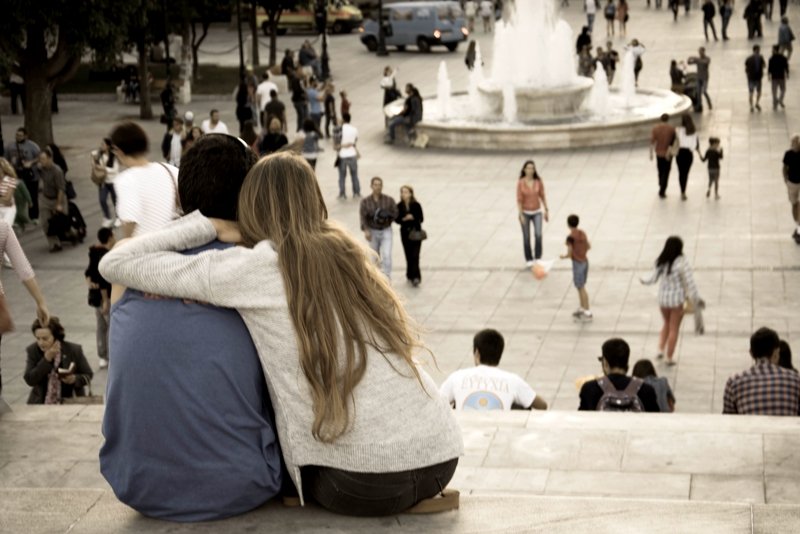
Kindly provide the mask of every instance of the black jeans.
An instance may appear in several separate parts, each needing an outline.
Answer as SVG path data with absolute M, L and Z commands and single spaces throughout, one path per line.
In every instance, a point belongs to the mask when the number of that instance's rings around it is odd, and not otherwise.
M 300 102 L 292 101 L 297 115 L 297 131 L 301 131 L 303 124 L 304 120 L 308 117 L 308 106 L 306 101 L 298 101 Z
M 409 231 L 401 231 L 401 238 L 407 264 L 406 277 L 410 282 L 416 279 L 421 280 L 421 275 L 419 265 L 419 261 L 422 241 L 409 240 Z
M 669 175 L 671 167 L 671 159 L 664 157 L 658 156 L 657 159 L 658 179 L 659 183 L 659 195 L 664 196 L 667 188 Z
M 707 41 L 709 40 L 708 35 L 708 31 L 709 25 L 712 31 L 715 41 L 718 40 L 717 34 L 713 20 L 714 19 L 704 19 L 703 23 L 704 27 L 705 40 Z
M 676 157 L 676 162 L 678 167 L 680 188 L 682 194 L 685 194 L 687 184 L 690 170 L 693 162 L 693 154 L 691 150 L 686 148 L 681 148 Z
M 406 510 L 422 500 L 435 496 L 445 488 L 452 478 L 458 462 L 458 457 L 448 461 L 424 468 L 392 473 L 357 473 L 328 467 L 312 466 L 302 467 L 304 493 L 311 497 L 327 510 L 343 515 L 358 516 L 384 516 L 396 514 Z
M 19 100 L 21 104 L 21 109 L 24 114 L 25 100 L 25 85 L 12 82 L 9 85 L 11 100 L 11 108 L 12 114 L 16 115 L 18 112 L 18 108 L 17 101 Z

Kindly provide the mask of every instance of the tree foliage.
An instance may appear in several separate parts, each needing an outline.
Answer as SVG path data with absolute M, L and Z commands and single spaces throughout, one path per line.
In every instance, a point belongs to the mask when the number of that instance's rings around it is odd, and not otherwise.
M 25 124 L 32 139 L 41 144 L 53 142 L 50 102 L 54 90 L 75 75 L 83 54 L 88 49 L 94 49 L 96 56 L 113 55 L 120 51 L 127 38 L 127 31 L 132 18 L 136 15 L 137 2 L 121 2 L 114 0 L 49 0 L 45 2 L 36 2 L 17 0 L 4 0 L 0 20 L 0 49 L 13 70 L 22 76 L 26 83 Z
M 270 31 L 270 53 L 269 66 L 275 65 L 277 60 L 277 31 L 281 15 L 283 11 L 293 9 L 298 6 L 300 0 L 258 0 L 259 5 L 265 10 Z

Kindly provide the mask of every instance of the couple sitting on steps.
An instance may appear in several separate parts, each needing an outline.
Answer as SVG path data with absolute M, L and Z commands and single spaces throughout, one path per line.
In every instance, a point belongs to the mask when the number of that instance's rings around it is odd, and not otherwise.
M 119 499 L 147 516 L 180 521 L 214 520 L 246 512 L 279 495 L 313 501 L 340 514 L 372 516 L 451 509 L 458 507 L 458 492 L 445 490 L 464 448 L 454 415 L 414 356 L 421 347 L 417 331 L 383 275 L 375 267 L 365 248 L 330 220 L 312 168 L 300 157 L 283 153 L 259 160 L 239 139 L 224 135 L 207 135 L 198 140 L 181 161 L 178 194 L 185 216 L 156 231 L 121 242 L 104 257 L 99 270 L 108 281 L 130 289 L 115 290 L 111 316 L 110 361 L 103 433 L 106 441 L 100 452 L 101 471 Z

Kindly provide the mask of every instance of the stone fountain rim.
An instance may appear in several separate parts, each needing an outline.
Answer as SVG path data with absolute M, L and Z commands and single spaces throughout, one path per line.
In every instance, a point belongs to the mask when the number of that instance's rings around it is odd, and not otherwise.
M 543 87 L 520 85 L 513 85 L 516 94 L 521 91 L 528 92 L 536 91 L 545 94 L 549 94 L 567 91 L 571 91 L 575 92 L 579 91 L 588 90 L 593 86 L 594 80 L 587 77 L 579 76 L 573 83 L 562 85 Z M 502 93 L 504 88 L 503 85 L 494 85 L 493 80 L 484 80 L 477 85 L 477 89 L 486 93 Z M 461 93 L 452 93 L 452 96 L 457 96 Z M 486 83 L 491 81 L 491 85 Z M 492 86 L 487 88 L 487 84 Z

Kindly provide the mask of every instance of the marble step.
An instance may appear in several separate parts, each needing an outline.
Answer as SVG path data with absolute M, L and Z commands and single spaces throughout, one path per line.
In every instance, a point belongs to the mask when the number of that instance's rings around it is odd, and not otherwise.
M 462 496 L 460 510 L 424 516 L 400 515 L 382 518 L 357 518 L 333 515 L 317 507 L 287 508 L 274 502 L 241 516 L 214 522 L 182 524 L 146 518 L 118 502 L 109 490 L 0 489 L 0 533 L 53 534 L 58 533 L 83 534 L 132 533 L 138 534 L 250 532 L 305 534 L 317 532 L 367 534 L 378 532 L 486 534 L 491 533 L 532 533 L 569 534 L 585 532 L 617 534 L 636 533 L 665 534 L 699 532 L 706 534 L 738 534 L 753 533 L 776 534 L 797 532 L 800 527 L 800 505 L 761 505 L 713 502 L 676 502 L 635 499 L 504 495 L 484 496 Z

